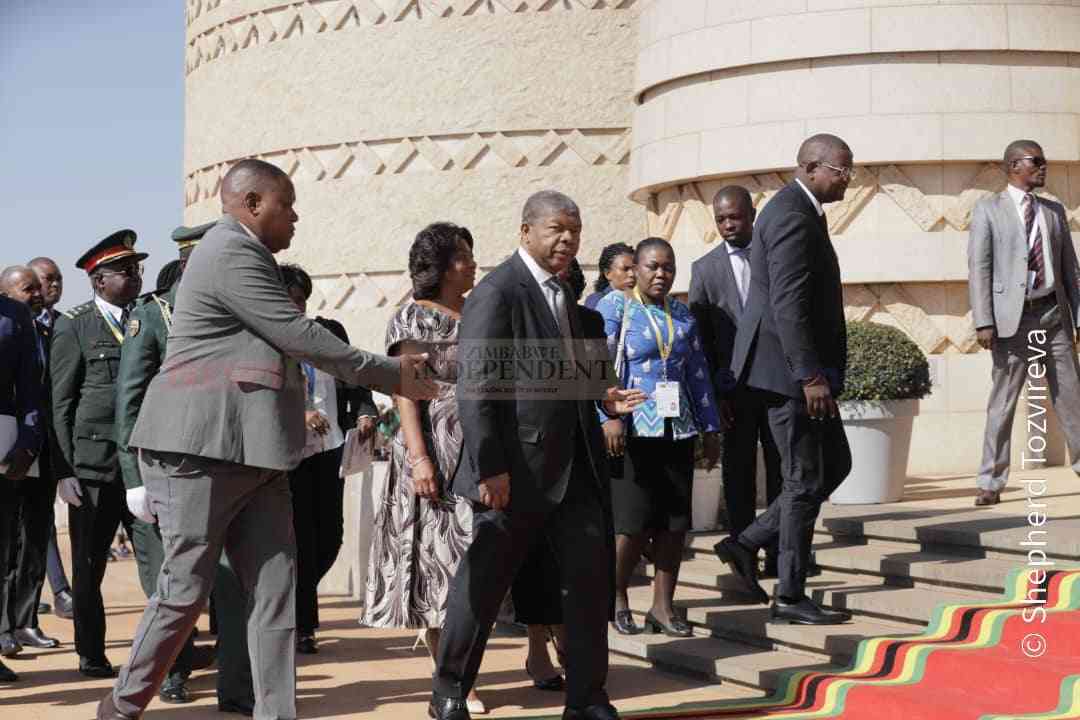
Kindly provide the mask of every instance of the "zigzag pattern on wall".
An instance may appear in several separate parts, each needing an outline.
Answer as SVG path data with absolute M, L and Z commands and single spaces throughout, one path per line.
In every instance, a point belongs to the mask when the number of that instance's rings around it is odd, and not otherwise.
M 620 10 L 632 7 L 638 0 L 305 0 L 301 2 L 287 3 L 231 19 L 208 29 L 189 40 L 186 52 L 186 70 L 189 74 L 201 66 L 226 55 L 265 44 L 312 34 L 376 26 L 403 21 L 485 15 L 568 10 Z M 187 22 L 189 26 L 201 15 L 226 4 L 229 0 L 187 0 Z
M 504 132 L 485 132 L 358 141 L 330 145 L 302 147 L 262 154 L 257 157 L 279 166 L 296 180 L 323 181 L 352 176 L 390 175 L 415 172 L 463 171 L 486 168 L 506 169 L 511 168 L 544 167 L 566 163 L 590 166 L 603 165 L 624 165 L 629 161 L 631 131 L 624 128 L 609 129 L 562 129 Z M 185 178 L 185 201 L 187 206 L 215 197 L 219 192 L 221 179 L 237 159 L 205 167 L 190 174 Z

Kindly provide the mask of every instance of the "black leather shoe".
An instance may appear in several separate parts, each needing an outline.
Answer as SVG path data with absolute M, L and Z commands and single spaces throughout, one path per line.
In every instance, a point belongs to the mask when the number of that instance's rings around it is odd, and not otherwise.
M 240 714 L 248 717 L 252 717 L 254 712 L 254 704 L 242 701 L 224 700 L 219 700 L 218 705 L 218 711 L 224 713 Z
M 64 590 L 54 596 L 54 614 L 58 617 L 70 620 L 73 618 L 73 599 L 69 591 Z
M 714 545 L 714 551 L 720 560 L 726 563 L 741 583 L 744 590 L 752 596 L 755 601 L 764 604 L 769 604 L 769 597 L 757 580 L 757 559 L 754 553 L 739 543 L 731 536 Z
M 429 704 L 428 713 L 429 717 L 435 720 L 472 720 L 465 699 L 448 697 L 443 696 L 437 693 L 433 693 L 432 698 Z
M 7 666 L 0 662 L 0 682 L 15 682 L 19 679 L 17 674 L 10 670 Z
M 130 715 L 120 712 L 115 706 L 111 689 L 108 694 L 100 701 L 97 707 L 96 716 L 97 720 L 138 720 L 139 715 Z
M 593 705 L 582 708 L 565 708 L 562 718 L 565 720 L 619 720 L 619 716 L 617 711 L 611 704 L 605 704 L 601 705 Z
M 177 672 L 169 674 L 159 690 L 159 698 L 162 702 L 170 704 L 186 704 L 193 701 L 186 686 L 187 680 L 186 674 Z
M 25 647 L 31 647 L 43 649 L 50 649 L 59 647 L 60 643 L 57 639 L 46 636 L 39 628 L 26 628 L 14 630 L 15 639 Z
M 115 678 L 118 674 L 111 664 L 106 658 L 102 658 L 94 660 L 86 658 L 80 657 L 79 664 L 79 672 L 85 676 L 93 678 Z
M 563 691 L 565 688 L 565 681 L 563 676 L 557 673 L 553 676 L 546 679 L 537 679 L 531 671 L 528 664 L 528 660 L 526 660 L 525 671 L 533 683 L 534 688 L 544 691 Z
M 51 605 L 47 603 L 43 602 L 39 602 L 37 608 L 37 615 L 45 615 L 50 613 L 52 609 Z
M 296 649 L 298 653 L 307 654 L 318 654 L 318 647 L 315 639 L 313 635 L 300 635 L 297 640 Z
M 830 610 L 822 608 L 808 598 L 804 598 L 796 603 L 788 603 L 778 600 L 773 604 L 769 621 L 784 624 L 821 625 L 831 625 L 845 623 L 851 619 L 851 611 L 843 610 Z
M 630 610 L 621 610 L 616 612 L 613 624 L 617 632 L 623 635 L 635 635 L 642 633 L 642 628 L 637 625 Z
M 674 616 L 667 625 L 660 622 L 651 611 L 646 615 L 644 623 L 646 631 L 655 634 L 663 633 L 664 635 L 672 637 L 691 637 L 693 633 L 690 625 L 680 618 Z
M 7 657 L 13 657 L 19 654 L 23 650 L 22 646 L 12 633 L 4 633 L 0 635 L 0 656 Z

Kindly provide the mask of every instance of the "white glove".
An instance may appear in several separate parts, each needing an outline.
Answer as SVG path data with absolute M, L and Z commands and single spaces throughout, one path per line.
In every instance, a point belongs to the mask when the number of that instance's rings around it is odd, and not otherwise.
M 82 490 L 79 481 L 74 477 L 67 477 L 62 479 L 58 482 L 57 493 L 61 500 L 70 506 L 81 507 L 82 503 Z
M 157 519 L 150 509 L 149 499 L 144 486 L 126 490 L 126 502 L 129 510 L 135 517 L 144 522 L 150 524 L 156 524 Z

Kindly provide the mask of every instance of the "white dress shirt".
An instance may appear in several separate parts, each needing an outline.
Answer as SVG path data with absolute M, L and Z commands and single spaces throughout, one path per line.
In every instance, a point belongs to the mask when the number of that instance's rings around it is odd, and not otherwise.
M 548 305 L 553 317 L 558 323 L 559 319 L 559 315 L 554 294 L 547 283 L 554 275 L 541 267 L 524 248 L 518 247 L 518 254 L 525 263 L 538 285 Z
M 100 295 L 94 295 L 94 303 L 103 311 L 109 314 L 116 320 L 117 324 L 123 327 L 122 317 L 124 311 L 122 307 L 114 305 L 105 300 Z
M 745 307 L 747 300 L 751 275 L 749 259 L 749 246 L 740 248 L 725 242 L 735 279 L 741 307 Z
M 800 179 L 796 178 L 796 181 L 808 197 L 819 215 L 819 216 L 823 216 L 825 213 L 823 206 L 807 187 L 802 182 Z
M 1035 273 L 1029 269 L 1026 297 L 1031 300 L 1047 296 L 1053 293 L 1055 280 L 1051 258 L 1049 234 L 1044 210 L 1038 203 L 1036 206 L 1035 225 L 1032 232 L 1027 238 L 1027 246 L 1029 254 L 1031 249 L 1035 235 L 1035 229 L 1038 228 L 1041 234 L 1043 252 L 1044 284 L 1038 289 L 1033 291 L 1032 287 L 1035 277 Z M 1007 188 L 1009 194 L 1013 201 L 1019 216 L 1021 229 L 1025 227 L 1026 192 L 1009 184 Z

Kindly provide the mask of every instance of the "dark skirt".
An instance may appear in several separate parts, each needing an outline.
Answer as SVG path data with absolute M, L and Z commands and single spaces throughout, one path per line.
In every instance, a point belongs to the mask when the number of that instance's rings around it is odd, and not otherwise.
M 691 527 L 691 505 L 695 439 L 672 440 L 669 429 L 665 438 L 627 437 L 624 459 L 623 476 L 611 480 L 614 527 L 616 534 L 634 535 L 657 530 L 686 533 Z

